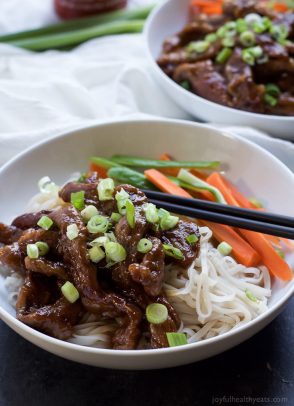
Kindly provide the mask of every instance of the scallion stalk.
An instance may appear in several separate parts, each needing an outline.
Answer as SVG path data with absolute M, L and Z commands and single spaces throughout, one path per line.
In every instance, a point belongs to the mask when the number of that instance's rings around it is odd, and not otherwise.
M 162 304 L 158 303 L 152 303 L 147 306 L 146 311 L 146 317 L 149 323 L 154 324 L 161 324 L 165 322 L 167 320 L 168 316 L 168 310 L 166 306 Z
M 167 339 L 170 347 L 179 346 L 183 345 L 188 344 L 187 338 L 185 334 L 183 333 L 166 333 Z

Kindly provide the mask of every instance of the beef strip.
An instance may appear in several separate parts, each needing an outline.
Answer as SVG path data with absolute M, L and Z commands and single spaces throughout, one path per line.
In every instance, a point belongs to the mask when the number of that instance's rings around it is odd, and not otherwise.
M 178 67 L 175 71 L 173 77 L 174 80 L 179 83 L 183 81 L 187 80 L 190 84 L 194 93 L 211 101 L 225 105 L 230 105 L 231 102 L 227 93 L 226 84 L 224 79 L 215 69 L 211 60 L 206 60 L 206 61 L 194 63 L 195 64 L 183 64 Z
M 251 67 L 242 60 L 242 49 L 236 48 L 226 65 L 225 72 L 228 82 L 228 91 L 233 99 L 233 105 L 235 108 L 262 113 L 264 109 L 263 97 L 264 93 L 264 85 L 257 85 L 254 81 Z
M 234 19 L 246 17 L 245 16 L 250 13 L 255 13 L 272 18 L 276 18 L 276 12 L 270 8 L 264 3 L 259 1 L 253 0 L 224 0 L 223 6 L 223 10 L 225 15 Z
M 293 96 L 288 93 L 284 93 L 280 95 L 278 102 L 276 106 L 267 106 L 267 112 L 270 114 L 276 115 L 293 116 L 294 114 L 294 96 Z
M 115 349 L 131 349 L 136 347 L 139 338 L 140 332 L 139 326 L 141 321 L 141 313 L 138 307 L 132 304 L 127 303 L 123 297 L 114 293 L 107 293 L 103 291 L 96 277 L 96 267 L 89 261 L 87 250 L 87 230 L 78 212 L 73 207 L 69 206 L 58 210 L 53 211 L 50 215 L 51 218 L 60 229 L 61 235 L 59 246 L 60 253 L 63 257 L 63 261 L 69 271 L 69 275 L 80 294 L 83 305 L 90 312 L 106 317 L 121 317 L 121 325 L 114 334 L 112 342 Z M 79 231 L 78 237 L 71 241 L 67 238 L 66 234 L 67 226 L 71 224 L 77 224 Z
M 14 219 L 12 223 L 12 226 L 16 227 L 22 230 L 27 230 L 28 228 L 32 228 L 37 227 L 38 222 L 42 216 L 46 216 L 46 215 L 51 212 L 49 211 L 44 210 L 39 212 L 33 213 L 27 213 L 20 216 Z
M 52 276 L 58 277 L 60 279 L 64 280 L 68 280 L 67 271 L 63 265 L 63 264 L 57 261 L 51 261 L 45 258 L 32 259 L 26 256 L 25 261 L 25 266 L 27 270 L 38 273 L 43 274 L 49 277 Z
M 73 332 L 73 327 L 78 321 L 82 313 L 81 303 L 78 301 L 72 304 L 63 297 L 56 298 L 57 293 L 52 281 L 42 275 L 33 274 L 29 272 L 26 277 L 25 282 L 21 289 L 16 306 L 17 318 L 24 323 L 36 329 L 59 339 L 65 340 L 71 337 Z
M 181 220 L 179 220 L 177 226 L 172 229 L 163 232 L 161 238 L 164 244 L 167 244 L 177 248 L 182 252 L 184 256 L 184 260 L 173 260 L 176 262 L 182 267 L 185 268 L 189 267 L 198 255 L 200 247 L 200 243 L 199 242 L 200 238 L 200 234 L 198 226 L 194 223 Z M 199 240 L 193 244 L 189 244 L 186 239 L 190 234 L 195 234 Z
M 152 248 L 149 252 L 145 254 L 141 262 L 142 263 L 132 263 L 128 268 L 130 273 L 133 280 L 138 283 L 143 285 L 144 289 L 148 295 L 153 296 L 157 296 L 161 292 L 163 284 L 165 263 L 164 262 L 165 257 L 162 244 L 160 240 L 154 237 L 150 237 L 149 239 L 152 243 Z
M 0 223 L 0 242 L 1 244 L 5 244 L 7 245 L 17 241 L 20 237 L 23 231 L 14 226 L 9 226 L 2 223 Z

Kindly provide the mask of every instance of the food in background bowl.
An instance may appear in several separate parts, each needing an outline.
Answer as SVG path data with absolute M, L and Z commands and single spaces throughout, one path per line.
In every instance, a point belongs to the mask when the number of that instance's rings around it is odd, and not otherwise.
M 117 349 L 151 349 L 178 346 L 217 336 L 247 323 L 268 310 L 268 300 L 271 295 L 271 275 L 286 281 L 292 280 L 292 271 L 284 258 L 285 253 L 294 249 L 290 241 L 204 221 L 196 222 L 156 207 L 139 188 L 149 189 L 158 188 L 164 192 L 184 197 L 198 196 L 202 199 L 254 209 L 261 207 L 257 199 L 249 200 L 216 169 L 220 163 L 216 161 L 177 162 L 164 153 L 159 160 L 125 156 L 114 156 L 109 159 L 97 157 L 91 159 L 90 171 L 59 188 L 46 176 L 39 181 L 40 193 L 31 200 L 28 213 L 18 217 L 9 225 L 0 224 L 0 264 L 9 273 L 6 282 L 15 305 L 17 318 L 24 323 L 51 336 L 78 344 Z M 145 168 L 144 174 L 133 167 Z
M 293 40 L 294 36 L 294 14 L 291 10 L 281 13 L 270 8 L 268 2 L 257 2 L 249 0 L 233 1 L 227 0 L 222 4 L 213 5 L 204 7 L 205 13 L 193 12 L 189 22 L 182 31 L 175 35 L 166 39 L 163 45 L 163 50 L 158 60 L 158 64 L 165 73 L 184 88 L 210 101 L 232 108 L 262 114 L 288 116 L 294 116 L 294 64 L 293 60 L 294 48 Z M 193 4 L 203 5 L 203 2 L 195 0 Z M 208 0 L 204 3 L 210 4 Z

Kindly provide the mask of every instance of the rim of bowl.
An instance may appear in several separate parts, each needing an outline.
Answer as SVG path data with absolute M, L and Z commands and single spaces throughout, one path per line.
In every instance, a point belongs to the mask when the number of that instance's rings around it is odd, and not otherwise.
M 147 49 L 148 58 L 153 66 L 164 80 L 172 87 L 191 99 L 191 100 L 196 99 L 211 106 L 216 107 L 216 106 L 220 109 L 227 112 L 237 112 L 237 114 L 244 115 L 244 117 L 254 117 L 259 119 L 272 120 L 279 120 L 287 122 L 294 122 L 294 116 L 286 116 L 267 114 L 256 113 L 225 106 L 207 99 L 191 92 L 181 87 L 178 83 L 174 81 L 164 73 L 157 63 L 151 51 L 149 40 L 149 34 L 152 28 L 153 23 L 155 18 L 162 10 L 165 7 L 170 3 L 176 2 L 174 0 L 165 0 L 156 6 L 152 11 L 148 17 L 144 27 L 143 33 L 145 45 L 145 49 Z
M 145 357 L 151 354 L 157 356 L 170 353 L 186 351 L 204 347 L 227 339 L 233 336 L 237 336 L 249 328 L 258 324 L 283 307 L 294 294 L 294 282 L 293 285 L 289 290 L 286 295 L 280 298 L 275 305 L 254 319 L 243 325 L 218 336 L 210 338 L 183 346 L 154 349 L 136 350 L 120 350 L 97 348 L 75 344 L 54 338 L 38 331 L 18 320 L 0 305 L 0 314 L 1 318 L 8 319 L 11 325 L 28 334 L 28 336 L 37 338 L 44 342 L 51 344 L 55 347 L 61 347 L 65 349 L 97 355 L 102 354 L 111 356 L 124 357 L 132 356 L 133 357 Z M 211 125 L 176 119 L 146 118 L 140 118 L 136 119 L 119 119 L 111 122 L 107 120 L 99 123 L 79 127 L 66 131 L 61 131 L 52 137 L 48 138 L 33 145 L 18 154 L 0 167 L 0 174 L 14 164 L 18 160 L 27 156 L 33 151 L 37 150 L 41 147 L 63 138 L 70 138 L 73 134 L 105 126 L 133 125 L 137 124 L 144 125 L 157 124 L 159 123 L 168 125 L 172 124 L 189 127 L 209 129 L 222 136 L 228 137 L 257 150 L 270 158 L 287 173 L 292 177 L 294 182 L 294 175 L 288 167 L 272 154 L 258 145 L 242 137 L 230 132 L 215 128 Z

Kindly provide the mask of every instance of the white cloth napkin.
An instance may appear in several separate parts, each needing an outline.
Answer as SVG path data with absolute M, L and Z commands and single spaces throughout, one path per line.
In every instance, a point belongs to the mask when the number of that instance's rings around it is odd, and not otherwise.
M 43 53 L 33 53 L 0 44 L 0 165 L 25 148 L 60 131 L 109 119 L 147 115 L 188 119 L 188 115 L 175 105 L 160 89 L 152 76 L 146 59 L 142 35 L 124 35 L 92 40 L 69 52 L 50 51 Z M 48 24 L 56 20 L 50 0 L 26 0 L 24 8 L 23 0 L 0 0 L 0 32 L 22 29 Z M 246 137 L 268 149 L 280 158 L 294 171 L 294 147 L 291 143 L 279 140 L 274 140 L 254 129 L 235 127 L 228 130 Z M 139 5 L 150 0 L 132 0 Z

